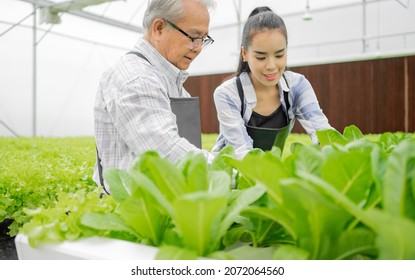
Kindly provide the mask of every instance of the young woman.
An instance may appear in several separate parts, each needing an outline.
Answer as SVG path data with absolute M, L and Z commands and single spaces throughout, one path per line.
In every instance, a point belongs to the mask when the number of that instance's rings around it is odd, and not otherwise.
M 268 7 L 258 7 L 252 11 L 244 27 L 242 38 L 241 55 L 238 69 L 234 77 L 226 81 L 215 90 L 214 99 L 220 125 L 220 133 L 212 152 L 217 152 L 225 146 L 230 145 L 234 146 L 237 158 L 242 158 L 246 153 L 254 148 L 260 148 L 264 150 L 269 150 L 274 146 L 278 146 L 282 151 L 286 139 L 291 130 L 296 119 L 300 122 L 314 143 L 318 142 L 315 131 L 331 127 L 326 117 L 319 106 L 318 101 L 310 83 L 303 75 L 286 70 L 287 58 L 287 30 L 283 20 Z

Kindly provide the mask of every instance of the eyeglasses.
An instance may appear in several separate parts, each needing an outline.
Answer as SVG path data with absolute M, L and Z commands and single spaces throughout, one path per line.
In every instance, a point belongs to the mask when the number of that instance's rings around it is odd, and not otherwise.
M 169 24 L 169 25 L 175 29 L 180 32 L 191 40 L 193 42 L 189 45 L 189 49 L 193 50 L 195 48 L 201 46 L 203 50 L 205 48 L 214 42 L 214 40 L 208 35 L 202 38 L 198 37 L 193 37 L 191 36 L 176 25 L 170 21 L 164 18 L 162 19 Z

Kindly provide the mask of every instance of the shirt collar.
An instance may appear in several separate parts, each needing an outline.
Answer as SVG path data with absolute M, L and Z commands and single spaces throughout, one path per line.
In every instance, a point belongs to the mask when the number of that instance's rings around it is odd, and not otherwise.
M 240 77 L 245 97 L 247 102 L 249 103 L 253 103 L 257 101 L 255 90 L 254 88 L 248 72 L 241 72 Z M 284 92 L 289 92 L 289 87 L 284 77 L 281 77 L 278 84 L 280 89 Z
M 187 71 L 179 69 L 162 56 L 148 41 L 143 38 L 139 38 L 135 46 L 136 49 L 145 56 L 154 67 L 164 73 L 170 81 L 174 83 L 179 85 L 183 84 L 186 79 L 188 78 L 189 74 Z
M 243 72 L 240 74 L 240 78 L 243 89 L 244 94 L 247 102 L 250 103 L 255 103 L 257 99 L 254 87 L 250 78 L 248 72 Z

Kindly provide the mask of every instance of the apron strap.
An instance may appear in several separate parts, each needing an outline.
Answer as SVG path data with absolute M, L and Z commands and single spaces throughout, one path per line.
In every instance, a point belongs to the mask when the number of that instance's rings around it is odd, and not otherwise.
M 97 162 L 99 177 L 100 184 L 103 188 L 103 191 L 100 196 L 101 198 L 104 193 L 106 194 L 110 194 L 109 193 L 106 189 L 104 182 L 103 175 L 103 169 L 101 163 L 101 159 L 100 159 L 97 147 L 96 145 L 96 154 Z
M 147 61 L 151 65 L 150 61 L 142 54 L 138 52 L 132 51 L 131 51 L 126 54 L 132 54 L 136 55 L 141 58 Z
M 243 89 L 239 76 L 237 76 L 236 79 L 236 83 L 238 91 L 239 96 L 241 101 L 241 114 L 242 118 L 243 118 L 245 110 L 244 92 Z M 288 97 L 288 91 L 284 91 L 284 100 L 286 104 L 287 113 L 287 117 L 288 123 L 290 120 L 288 114 L 289 108 L 290 110 L 290 105 Z M 287 81 L 285 77 L 285 75 L 282 75 L 286 83 L 288 88 L 289 88 L 288 82 Z
M 240 78 L 238 75 L 236 78 L 236 82 L 239 96 L 241 101 L 241 115 L 243 119 L 244 111 L 245 111 L 244 108 L 245 104 L 244 99 L 244 94 L 242 86 L 240 79 Z
M 286 104 L 287 114 L 287 118 L 289 121 L 288 112 L 290 108 L 290 104 L 288 98 L 288 91 L 284 91 L 284 99 Z M 282 76 L 284 79 L 288 88 L 289 88 L 289 85 L 287 80 L 286 79 L 285 75 L 283 74 Z

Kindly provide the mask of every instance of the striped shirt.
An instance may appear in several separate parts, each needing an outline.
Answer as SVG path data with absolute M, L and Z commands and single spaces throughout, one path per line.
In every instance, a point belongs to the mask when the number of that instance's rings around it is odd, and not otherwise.
M 250 118 L 257 101 L 256 94 L 248 73 L 243 72 L 240 77 L 245 97 L 245 109 L 243 118 L 241 118 L 241 103 L 236 84 L 236 79 L 235 77 L 226 81 L 215 90 L 214 95 L 214 99 L 220 126 L 220 132 L 216 143 L 211 152 L 217 152 L 225 146 L 230 145 L 234 146 L 237 158 L 241 158 L 249 151 L 253 149 L 253 140 L 248 134 L 245 126 L 248 122 Z M 326 117 L 319 106 L 318 101 L 310 83 L 303 75 L 289 71 L 285 71 L 284 75 L 287 80 L 287 84 L 282 77 L 279 82 L 280 99 L 284 112 L 288 115 L 290 119 L 295 119 L 299 121 L 314 143 L 319 143 L 315 132 L 318 130 L 331 127 Z M 291 105 L 288 113 L 284 98 L 283 91 L 288 91 L 288 99 Z
M 188 152 L 193 151 L 197 153 L 203 153 L 208 159 L 213 157 L 209 152 L 198 148 L 179 136 L 175 116 L 172 111 L 169 98 L 191 97 L 183 87 L 183 83 L 188 78 L 188 73 L 179 69 L 169 62 L 147 41 L 140 38 L 132 51 L 141 53 L 148 61 L 133 54 L 125 54 L 108 70 L 102 75 L 97 92 L 94 108 L 94 119 L 96 143 L 103 168 L 116 168 L 128 170 L 136 156 L 148 150 L 155 150 L 161 156 L 175 162 L 180 159 Z M 97 165 L 95 165 L 93 180 L 99 184 L 99 178 Z

